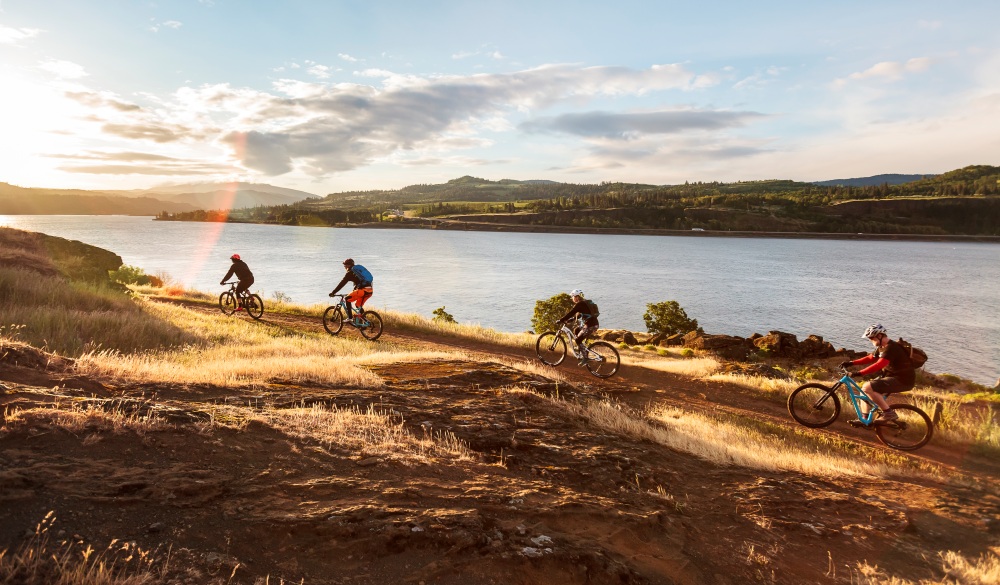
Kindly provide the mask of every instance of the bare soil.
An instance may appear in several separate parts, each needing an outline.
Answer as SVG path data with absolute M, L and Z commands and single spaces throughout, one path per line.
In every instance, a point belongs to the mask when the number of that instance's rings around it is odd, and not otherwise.
M 502 360 L 532 360 L 529 351 L 395 330 L 389 321 L 379 342 L 421 349 L 469 351 L 475 357 L 374 368 L 387 384 L 381 389 L 276 384 L 250 391 L 194 386 L 122 385 L 76 376 L 64 363 L 30 358 L 0 360 L 0 549 L 17 547 L 49 511 L 55 512 L 54 537 L 104 546 L 113 539 L 135 542 L 145 549 L 171 549 L 177 583 L 253 583 L 259 579 L 311 584 L 621 584 L 858 583 L 857 563 L 865 561 L 905 579 L 940 578 L 939 551 L 954 550 L 968 557 L 1000 551 L 999 461 L 935 443 L 903 457 L 941 466 L 940 478 L 863 479 L 768 472 L 712 463 L 655 444 L 608 435 L 531 394 L 497 391 L 517 384 L 570 400 L 612 399 L 637 412 L 661 403 L 693 411 L 723 411 L 794 426 L 783 405 L 741 388 L 624 366 L 617 377 L 601 381 L 569 361 L 560 368 L 567 385 L 501 364 Z M 287 407 L 315 404 L 377 408 L 398 415 L 415 434 L 450 431 L 477 453 L 476 460 L 409 463 L 360 455 L 341 448 L 302 442 L 261 423 L 203 433 L 198 430 L 214 404 Z M 91 431 L 74 434 L 40 420 L 27 425 L 5 426 L 11 410 L 84 399 L 119 409 L 154 409 L 176 425 L 173 430 L 137 435 Z M 864 448 L 884 449 L 870 433 L 839 423 L 824 431 Z M 301 330 L 321 331 L 316 318 L 265 314 L 263 321 Z

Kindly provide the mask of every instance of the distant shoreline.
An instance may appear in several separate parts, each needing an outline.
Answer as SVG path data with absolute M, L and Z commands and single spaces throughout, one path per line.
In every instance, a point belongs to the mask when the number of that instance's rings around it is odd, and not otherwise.
M 973 235 L 842 233 L 816 232 L 778 232 L 711 230 L 636 229 L 630 228 L 590 228 L 567 226 L 550 226 L 457 221 L 441 219 L 408 219 L 402 222 L 391 221 L 329 226 L 300 226 L 305 227 L 329 227 L 355 229 L 406 229 L 496 232 L 608 235 L 625 235 L 747 238 L 808 239 L 924 241 L 939 242 L 967 242 L 1000 243 L 1000 236 Z M 247 221 L 231 220 L 223 223 L 237 223 L 267 225 L 284 225 Z M 153 218 L 157 221 L 194 221 L 190 220 L 164 220 Z
M 804 239 L 881 240 L 934 241 L 1000 243 L 1000 236 L 950 235 L 839 233 L 807 232 L 769 232 L 747 231 L 708 230 L 631 229 L 627 228 L 586 228 L 567 226 L 550 226 L 507 224 L 496 224 L 485 222 L 465 222 L 442 220 L 419 220 L 427 223 L 423 225 L 410 221 L 405 223 L 393 222 L 378 222 L 340 226 L 336 227 L 383 229 L 420 229 L 462 231 L 507 232 L 575 234 L 706 237 Z

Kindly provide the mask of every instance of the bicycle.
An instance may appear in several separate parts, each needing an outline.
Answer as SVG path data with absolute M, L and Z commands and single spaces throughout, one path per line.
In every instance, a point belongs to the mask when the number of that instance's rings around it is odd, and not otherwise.
M 929 442 L 934 430 L 931 418 L 918 407 L 908 404 L 893 404 L 888 409 L 898 414 L 897 420 L 881 421 L 875 419 L 881 410 L 862 390 L 846 368 L 841 368 L 843 375 L 832 387 L 817 383 L 804 384 L 793 391 L 789 396 L 787 403 L 789 413 L 798 423 L 811 428 L 823 428 L 836 421 L 841 411 L 841 406 L 836 391 L 842 387 L 846 388 L 851 402 L 859 419 L 847 421 L 851 426 L 863 428 L 874 428 L 877 437 L 884 444 L 892 448 L 905 451 L 917 450 Z M 867 407 L 866 412 L 862 408 L 862 404 Z
M 264 310 L 263 302 L 260 296 L 243 291 L 237 300 L 236 289 L 237 282 L 230 281 L 222 284 L 229 284 L 231 289 L 220 294 L 219 301 L 220 310 L 227 315 L 231 315 L 236 312 L 241 304 L 249 315 L 255 320 L 259 320 L 263 314 Z
M 620 366 L 620 357 L 618 351 L 610 343 L 598 340 L 588 344 L 584 342 L 580 347 L 576 346 L 574 333 L 567 324 L 563 324 L 559 330 L 545 332 L 538 336 L 536 343 L 536 355 L 544 363 L 551 366 L 559 366 L 567 356 L 567 347 L 573 347 L 573 355 L 581 360 L 581 365 L 585 365 L 591 374 L 599 378 L 609 378 L 617 372 Z M 578 326 L 583 326 L 583 319 L 577 319 Z
M 346 321 L 346 323 L 357 328 L 363 337 L 373 341 L 379 338 L 383 331 L 383 322 L 381 316 L 375 311 L 367 310 L 362 313 L 356 313 L 352 319 Z M 348 310 L 348 303 L 345 299 L 345 295 L 334 295 L 334 299 L 339 299 L 338 303 L 326 309 L 323 316 L 323 327 L 330 335 L 337 335 L 342 329 L 345 322 L 345 315 Z

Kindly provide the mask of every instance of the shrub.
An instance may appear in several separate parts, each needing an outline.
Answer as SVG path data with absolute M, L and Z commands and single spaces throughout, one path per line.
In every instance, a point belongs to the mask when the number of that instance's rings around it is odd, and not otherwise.
M 694 350 L 690 348 L 683 348 L 680 353 L 682 357 L 690 357 L 694 356 Z
M 285 293 L 281 291 L 273 291 L 272 296 L 276 302 L 281 303 L 291 303 L 292 300 L 290 296 Z
M 455 318 L 445 310 L 445 305 L 434 310 L 432 313 L 434 315 L 433 320 L 438 322 L 451 323 L 456 323 Z
M 574 304 L 571 297 L 566 293 L 560 293 L 548 299 L 536 301 L 532 322 L 533 330 L 539 333 L 557 329 L 556 321 L 572 308 Z
M 109 279 L 123 284 L 144 285 L 159 287 L 163 285 L 163 281 L 160 277 L 147 275 L 141 268 L 129 265 L 123 265 L 115 270 L 109 271 Z
M 647 309 L 643 316 L 647 329 L 651 334 L 664 334 L 668 335 L 693 331 L 703 332 L 696 319 L 690 319 L 682 307 L 675 301 L 667 301 L 655 304 L 651 303 L 647 304 Z

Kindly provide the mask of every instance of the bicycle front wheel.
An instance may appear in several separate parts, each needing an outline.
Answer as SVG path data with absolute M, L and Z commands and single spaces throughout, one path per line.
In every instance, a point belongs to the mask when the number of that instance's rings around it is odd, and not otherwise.
M 248 314 L 255 320 L 259 320 L 263 314 L 264 310 L 263 302 L 260 296 L 256 294 L 250 294 L 245 301 L 245 308 Z
M 536 342 L 536 356 L 544 363 L 551 366 L 558 366 L 565 359 L 567 351 L 566 343 L 563 337 L 555 332 L 544 332 L 539 336 Z
M 890 405 L 889 411 L 895 412 L 899 416 L 896 420 L 884 422 L 875 421 L 876 435 L 881 442 L 892 448 L 906 451 L 915 450 L 925 445 L 931 439 L 933 432 L 933 423 L 927 414 L 917 407 L 907 404 Z
M 379 338 L 383 331 L 383 323 L 379 314 L 374 311 L 367 311 L 362 315 L 361 323 L 358 328 L 362 336 L 369 340 L 373 341 Z
M 339 306 L 330 306 L 325 310 L 323 317 L 323 325 L 325 330 L 332 335 L 336 335 L 343 329 L 343 313 Z
M 615 374 L 618 370 L 620 365 L 620 356 L 617 350 L 610 343 L 603 341 L 597 341 L 589 346 L 588 358 L 586 362 L 586 366 L 590 373 L 599 378 L 609 378 Z
M 812 428 L 820 428 L 828 426 L 838 419 L 841 408 L 839 398 L 831 387 L 816 383 L 811 383 L 800 386 L 789 395 L 787 402 L 788 411 L 795 420 L 805 426 Z
M 235 296 L 231 291 L 227 291 L 220 294 L 219 303 L 220 310 L 226 315 L 232 315 L 238 307 L 238 304 Z

